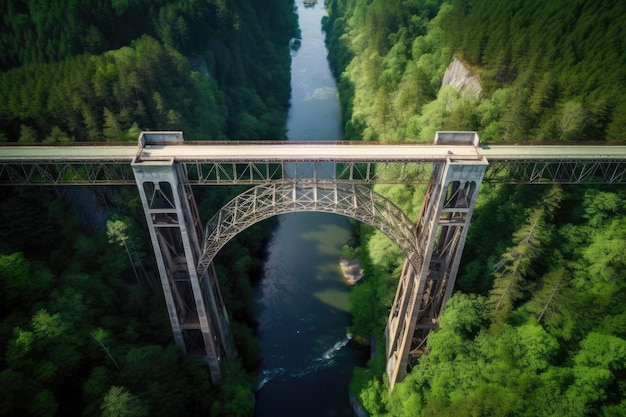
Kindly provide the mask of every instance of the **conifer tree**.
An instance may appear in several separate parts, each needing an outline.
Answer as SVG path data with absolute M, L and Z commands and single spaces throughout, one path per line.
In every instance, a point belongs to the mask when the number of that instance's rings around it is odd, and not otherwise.
M 526 277 L 532 273 L 532 266 L 549 229 L 546 222 L 552 218 L 562 198 L 562 191 L 558 186 L 554 186 L 546 194 L 541 202 L 541 206 L 531 210 L 526 223 L 514 234 L 513 239 L 514 246 L 510 247 L 502 256 L 502 260 L 495 265 L 495 280 L 489 299 L 493 309 L 493 322 L 496 327 L 503 324 L 514 307 L 517 300 L 522 299 Z

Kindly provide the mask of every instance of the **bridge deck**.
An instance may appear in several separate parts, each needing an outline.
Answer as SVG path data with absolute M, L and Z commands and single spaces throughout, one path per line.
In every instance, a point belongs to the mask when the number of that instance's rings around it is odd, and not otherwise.
M 140 150 L 135 146 L 116 145 L 110 146 L 69 145 L 63 146 L 0 146 L 0 163 L 49 162 L 68 162 L 72 161 L 91 162 L 130 163 L 137 155 L 143 160 L 173 159 L 178 162 L 197 162 L 201 161 L 222 162 L 306 162 L 329 161 L 372 162 L 416 162 L 443 161 L 448 157 L 461 160 L 479 160 L 484 156 L 490 161 L 555 160 L 626 160 L 626 146 L 531 146 L 527 145 L 461 146 L 381 143 L 329 142 L 302 143 L 274 142 L 270 144 L 235 142 L 231 144 L 206 142 L 197 142 L 193 144 L 149 145 Z
M 432 164 L 450 160 L 464 163 L 486 161 L 491 165 L 483 182 L 512 183 L 626 183 L 626 146 L 531 146 L 500 145 L 494 146 L 438 145 L 361 142 L 206 142 L 163 143 L 149 144 L 143 147 L 128 145 L 101 145 L 79 144 L 56 146 L 0 146 L 0 185 L 87 184 L 134 184 L 131 163 L 178 162 L 186 169 L 188 180 L 194 184 L 260 184 L 284 178 L 334 179 L 354 183 L 426 183 L 430 180 Z

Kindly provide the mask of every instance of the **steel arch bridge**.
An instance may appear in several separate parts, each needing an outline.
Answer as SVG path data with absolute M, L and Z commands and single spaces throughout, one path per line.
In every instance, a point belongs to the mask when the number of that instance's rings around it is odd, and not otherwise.
M 351 217 L 373 226 L 388 235 L 407 256 L 387 322 L 385 350 L 390 389 L 406 375 L 412 359 L 423 354 L 428 335 L 437 327 L 439 315 L 452 292 L 466 236 L 481 183 L 546 184 L 626 184 L 626 146 L 481 146 L 476 132 L 437 132 L 434 144 L 351 142 L 183 142 L 182 132 L 142 132 L 138 147 L 116 144 L 80 144 L 57 146 L 0 146 L 0 185 L 103 185 L 134 184 L 138 188 L 155 256 L 175 342 L 184 354 L 197 355 L 206 359 L 214 382 L 221 381 L 223 359 L 234 356 L 228 319 L 212 260 L 221 247 L 240 231 L 264 218 L 295 211 L 323 211 Z M 234 199 L 218 212 L 203 229 L 191 189 L 191 185 L 234 185 L 238 184 L 255 186 Z M 429 184 L 417 223 L 412 222 L 400 209 L 367 187 L 377 183 Z
M 202 255 L 198 264 L 199 273 L 207 270 L 214 257 L 224 245 L 242 231 L 258 222 L 277 215 L 296 212 L 320 212 L 333 213 L 354 219 L 373 226 L 389 237 L 402 251 L 408 260 L 414 261 L 417 250 L 417 238 L 415 225 L 400 208 L 368 187 L 355 184 L 341 184 L 331 181 L 316 180 L 318 181 L 284 181 L 255 186 L 231 200 L 212 217 L 206 225 Z

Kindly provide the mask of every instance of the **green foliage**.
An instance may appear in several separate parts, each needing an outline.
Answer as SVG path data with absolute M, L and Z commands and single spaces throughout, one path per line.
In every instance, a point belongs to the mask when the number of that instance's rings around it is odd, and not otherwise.
M 353 324 L 350 328 L 350 331 L 358 335 L 367 336 L 372 334 L 376 320 L 376 312 L 368 306 L 377 305 L 376 295 L 374 285 L 364 282 L 361 284 L 355 285 L 350 292 L 350 308 Z
M 505 218 L 514 226 L 500 236 L 503 240 L 508 233 L 509 245 L 493 245 L 500 248 L 506 261 L 501 266 L 510 272 L 496 273 L 495 285 L 490 297 L 456 292 L 448 302 L 439 321 L 439 330 L 428 338 L 429 353 L 421 358 L 403 382 L 397 384 L 390 398 L 374 389 L 385 369 L 356 371 L 352 386 L 376 415 L 400 416 L 461 415 L 575 416 L 598 415 L 595 410 L 603 409 L 606 416 L 619 411 L 624 393 L 624 377 L 626 332 L 622 321 L 625 316 L 623 293 L 626 280 L 622 263 L 623 254 L 625 206 L 622 191 L 591 189 L 580 191 L 555 187 L 510 194 L 505 186 L 492 195 L 490 189 L 475 210 L 479 220 L 483 209 L 493 222 L 498 220 L 492 207 L 499 207 L 508 214 L 507 204 L 526 215 Z M 505 315 L 493 315 L 495 288 L 504 288 L 505 276 L 516 271 L 525 271 L 514 284 L 516 290 Z M 478 262 L 494 265 L 499 262 L 490 251 L 475 251 Z M 473 233 L 494 233 L 497 227 L 472 229 Z M 566 213 L 574 207 L 571 218 Z
M 141 401 L 131 393 L 125 390 L 125 388 L 120 386 L 112 386 L 104 398 L 101 407 L 102 412 L 101 417 L 140 417 L 149 415 L 149 410 Z
M 22 253 L 14 253 L 9 255 L 0 255 L 0 278 L 2 282 L 3 305 L 19 298 L 22 291 L 24 291 L 28 284 L 30 276 L 30 264 L 24 257 Z
M 482 82 L 491 91 L 502 86 L 511 86 L 501 140 L 557 139 L 568 140 L 621 139 L 622 135 L 611 128 L 612 124 L 619 125 L 624 93 L 615 87 L 624 76 L 624 58 L 618 52 L 624 37 L 621 22 L 626 10 L 620 2 L 596 4 L 559 1 L 551 3 L 515 1 L 494 5 L 487 1 L 458 1 L 451 2 L 455 10 L 443 24 L 449 35 L 447 46 L 451 47 L 472 66 L 478 66 Z M 471 31 L 457 30 L 460 27 L 472 28 Z
M 346 259 L 353 259 L 356 257 L 357 251 L 356 253 L 356 248 L 346 245 L 344 245 L 341 250 L 341 258 Z
M 437 48 L 441 32 L 437 31 L 442 17 L 449 11 L 443 7 L 438 18 L 433 19 L 438 11 L 440 1 L 426 2 L 377 2 L 362 8 L 359 1 L 345 2 L 330 2 L 329 18 L 323 21 L 328 34 L 327 39 L 332 64 L 339 79 L 339 91 L 346 122 L 345 139 L 358 139 L 411 140 L 417 138 L 421 127 L 415 128 L 407 121 L 420 112 L 421 106 L 435 97 L 443 70 L 450 57 L 448 52 Z M 432 33 L 426 33 L 429 26 L 433 28 Z
M 339 94 L 344 113 L 346 139 L 430 141 L 437 130 L 478 130 L 483 141 L 558 140 L 569 141 L 607 139 L 620 140 L 623 135 L 625 94 L 622 90 L 626 61 L 619 53 L 624 37 L 622 22 L 626 8 L 615 2 L 599 5 L 571 4 L 561 0 L 555 3 L 527 2 L 520 0 L 495 5 L 486 0 L 439 2 L 405 1 L 386 2 L 383 8 L 379 2 L 330 1 L 329 16 L 324 22 L 332 64 L 339 80 Z M 443 74 L 453 55 L 479 77 L 483 90 L 480 97 L 448 91 L 442 87 Z
M 388 390 L 388 386 L 385 380 L 379 375 L 384 372 L 385 366 L 384 361 L 377 364 L 375 358 L 368 363 L 370 369 L 359 368 L 355 368 L 352 379 L 350 383 L 350 391 L 359 401 L 365 408 L 371 416 L 380 416 L 385 415 L 385 406 Z
M 249 378 L 244 371 L 252 371 L 259 361 L 258 346 L 247 324 L 233 323 L 233 329 L 239 352 L 246 357 L 245 370 L 241 365 L 233 364 L 227 391 L 212 385 L 206 365 L 194 359 L 182 359 L 178 350 L 171 342 L 171 332 L 161 293 L 141 286 L 130 272 L 132 268 L 124 251 L 124 244 L 145 245 L 145 234 L 137 224 L 144 214 L 137 210 L 137 197 L 120 190 L 119 197 L 115 197 L 108 229 L 89 237 L 80 232 L 77 222 L 67 221 L 71 217 L 54 204 L 49 204 L 49 195 L 41 191 L 38 196 L 24 194 L 32 204 L 24 204 L 23 222 L 33 225 L 53 225 L 58 232 L 54 249 L 45 252 L 33 251 L 41 242 L 27 240 L 19 243 L 24 251 L 0 255 L 0 274 L 2 286 L 0 341 L 3 348 L 2 358 L 0 415 L 54 415 L 62 410 L 64 415 L 97 415 L 101 413 L 119 415 L 176 415 L 182 412 L 191 415 L 207 415 L 217 403 L 237 405 L 237 415 L 252 415 L 252 405 Z M 249 297 L 250 279 L 258 262 L 252 257 L 262 249 L 261 241 L 265 228 L 260 227 L 245 236 L 251 254 L 239 257 L 235 252 L 240 245 L 231 245 L 230 255 L 240 260 L 233 273 L 244 288 L 239 297 Z M 246 317 L 250 303 L 244 300 L 231 317 Z M 9 192 L 0 207 L 4 210 L 14 207 L 10 200 L 25 201 Z M 231 297 L 230 290 L 239 291 L 228 286 L 221 289 L 226 299 Z M 223 415 L 233 415 L 229 405 Z M 45 232 L 33 230 L 33 237 Z
M 568 279 L 565 268 L 559 267 L 550 271 L 542 277 L 536 291 L 535 291 L 531 300 L 526 304 L 525 308 L 530 312 L 535 314 L 538 322 L 542 323 L 542 320 L 549 320 L 560 314 L 560 307 L 563 302 L 563 295 L 568 284 Z
M 515 234 L 514 239 L 515 246 L 511 247 L 504 253 L 501 261 L 496 266 L 494 285 L 490 293 L 490 300 L 493 307 L 496 324 L 501 324 L 507 317 L 513 308 L 516 301 L 522 297 L 522 288 L 526 277 L 531 271 L 531 265 L 537 253 L 537 249 L 540 243 L 538 237 L 544 226 L 542 215 L 543 209 L 537 209 L 531 215 L 527 224 Z
M 458 293 L 448 301 L 446 313 L 440 320 L 441 326 L 458 335 L 463 339 L 470 339 L 477 335 L 480 330 L 483 329 L 488 322 L 489 316 L 489 312 L 485 298 L 475 294 L 468 294 Z
M 375 357 L 369 369 L 356 371 L 351 390 L 361 398 L 372 415 L 414 416 L 475 415 L 558 416 L 617 415 L 623 410 L 624 378 L 621 346 L 626 336 L 624 245 L 624 192 L 615 189 L 520 187 L 483 185 L 466 245 L 457 285 L 462 292 L 452 296 L 440 320 L 440 329 L 429 337 L 429 354 L 421 358 L 403 383 L 397 384 L 389 401 L 381 388 L 385 367 L 374 367 Z M 384 8 L 376 1 L 330 0 L 328 17 L 324 22 L 333 67 L 339 81 L 339 93 L 344 113 L 346 139 L 431 141 L 435 131 L 444 129 L 477 130 L 484 142 L 543 140 L 620 140 L 624 128 L 624 76 L 623 19 L 626 8 L 619 2 L 512 1 L 495 3 L 486 0 L 420 1 L 386 2 Z M 383 236 L 362 228 L 360 258 L 365 267 L 365 278 L 353 289 L 354 328 L 380 336 L 384 325 L 369 324 L 378 308 L 389 305 L 391 293 L 380 289 L 398 276 L 402 257 Z M 453 55 L 480 79 L 483 90 L 478 98 L 441 85 L 443 74 Z M 392 186 L 379 191 L 416 218 L 423 191 Z M 359 303 L 378 300 L 372 311 L 360 311 Z M 592 357 L 613 359 L 593 363 Z
M 221 389 L 223 394 L 219 401 L 214 402 L 211 406 L 211 415 L 219 417 L 244 417 L 253 415 L 254 411 L 253 400 L 252 402 L 253 395 L 250 386 L 243 385 L 241 381 L 243 378 L 243 369 L 235 363 L 231 363 L 226 365 Z
M 160 290 L 131 274 L 149 254 L 139 198 L 132 191 L 118 190 L 106 196 L 111 213 L 107 234 L 98 229 L 89 237 L 79 231 L 77 217 L 69 215 L 52 193 L 36 189 L 1 190 L 0 218 L 6 225 L 0 237 L 0 264 L 7 268 L 0 282 L 0 344 L 2 352 L 0 415 L 209 415 L 253 415 L 249 375 L 260 359 L 252 329 L 254 309 L 251 299 L 251 287 L 267 225 L 256 227 L 243 237 L 247 244 L 230 245 L 222 260 L 234 259 L 232 271 L 221 275 L 235 277 L 221 289 L 225 299 L 232 301 L 233 334 L 239 350 L 246 357 L 245 370 L 235 362 L 223 388 L 212 386 L 205 364 L 191 359 L 183 360 L 171 342 L 171 333 Z M 0 141 L 63 143 L 69 141 L 135 141 L 141 129 L 183 129 L 187 139 L 284 139 L 289 95 L 289 37 L 299 35 L 293 1 L 274 0 L 267 2 L 243 0 L 205 2 L 125 0 L 108 2 L 23 0 L 0 4 L 2 35 L 0 39 Z M 222 205 L 225 191 L 212 194 L 208 204 Z M 153 277 L 157 274 L 148 258 L 147 273 Z
M 8 98 L 0 110 L 8 134 L 26 119 L 29 124 L 21 126 L 19 139 L 23 142 L 33 141 L 37 137 L 46 136 L 45 142 L 88 141 L 104 140 L 118 142 L 129 139 L 132 133 L 136 133 L 138 126 L 160 129 L 186 128 L 192 136 L 197 131 L 224 130 L 219 124 L 211 124 L 212 118 L 200 118 L 199 112 L 221 114 L 216 104 L 202 100 L 200 93 L 204 87 L 198 78 L 192 79 L 188 61 L 175 50 L 164 47 L 151 37 L 143 36 L 127 47 L 100 55 L 71 57 L 60 63 L 38 64 L 29 64 L 1 74 L 2 82 L 7 88 L 0 90 L 0 95 Z M 167 117 L 173 113 L 186 114 L 185 118 Z M 164 82 L 165 73 L 169 78 Z
M 0 39 L 4 59 L 0 59 L 0 118 L 3 135 L 10 141 L 30 142 L 43 141 L 51 143 L 70 141 L 135 141 L 140 130 L 184 130 L 187 138 L 217 139 L 232 138 L 240 139 L 283 138 L 289 95 L 289 64 L 288 37 L 297 34 L 295 14 L 291 2 L 273 1 L 262 4 L 245 0 L 197 2 L 156 2 L 141 0 L 91 3 L 83 0 L 46 2 L 26 0 L 0 6 L 3 12 L 0 25 L 6 29 Z M 250 64 L 244 64 L 241 57 L 246 57 Z

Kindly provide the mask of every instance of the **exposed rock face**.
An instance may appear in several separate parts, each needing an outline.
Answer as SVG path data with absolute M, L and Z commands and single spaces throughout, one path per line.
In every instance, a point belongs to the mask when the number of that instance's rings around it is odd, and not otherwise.
M 343 276 L 345 280 L 349 285 L 353 285 L 357 282 L 362 278 L 362 271 L 358 259 L 340 259 L 340 267 L 342 271 Z
M 442 86 L 450 85 L 458 91 L 472 95 L 478 98 L 482 90 L 478 77 L 472 74 L 457 58 L 453 58 L 452 62 L 446 70 L 442 82 Z

